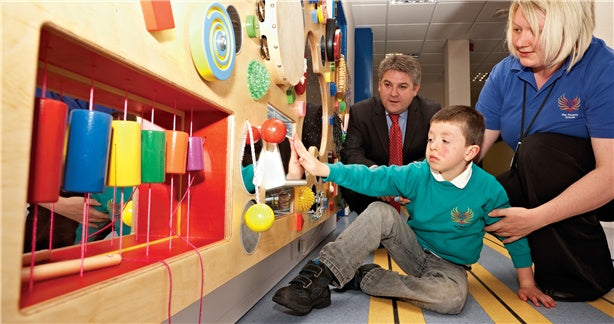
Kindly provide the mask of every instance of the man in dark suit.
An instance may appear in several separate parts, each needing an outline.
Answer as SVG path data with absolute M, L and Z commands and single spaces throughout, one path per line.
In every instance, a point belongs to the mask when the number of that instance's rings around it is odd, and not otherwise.
M 390 160 L 389 147 L 389 130 L 392 123 L 389 114 L 399 114 L 398 121 L 403 138 L 402 155 L 402 164 L 407 164 L 424 158 L 430 121 L 433 114 L 441 108 L 440 104 L 417 95 L 420 88 L 421 70 L 419 63 L 413 57 L 406 55 L 389 55 L 381 62 L 378 69 L 378 85 L 379 97 L 374 97 L 360 101 L 352 106 L 349 111 L 349 119 L 346 137 L 341 154 L 341 162 L 348 164 L 363 164 L 370 167 L 375 167 L 381 165 L 389 165 Z M 381 198 L 365 196 L 345 188 L 341 187 L 341 195 L 351 210 L 359 214 L 372 202 Z M 392 197 L 380 197 L 384 200 L 390 200 Z

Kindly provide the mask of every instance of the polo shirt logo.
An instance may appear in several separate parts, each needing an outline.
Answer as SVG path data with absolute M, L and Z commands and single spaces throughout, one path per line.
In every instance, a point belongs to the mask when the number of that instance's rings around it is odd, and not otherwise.
M 474 215 L 472 210 L 468 207 L 466 212 L 460 212 L 456 206 L 451 212 L 451 220 L 459 225 L 465 225 L 471 223 L 472 220 Z
M 578 117 L 578 112 L 581 102 L 580 98 L 576 97 L 570 100 L 566 98 L 565 94 L 564 94 L 558 98 L 558 106 L 563 112 L 561 115 L 566 119 L 574 119 Z

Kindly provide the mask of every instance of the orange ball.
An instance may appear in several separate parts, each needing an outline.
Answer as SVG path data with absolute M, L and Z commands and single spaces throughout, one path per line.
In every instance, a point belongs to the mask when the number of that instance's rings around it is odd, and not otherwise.
M 251 126 L 251 128 L 253 136 L 254 143 L 257 143 L 260 139 L 261 137 L 260 132 L 257 127 Z M 250 137 L 249 132 L 247 132 L 246 137 L 245 144 L 250 144 Z
M 261 135 L 264 140 L 269 143 L 273 143 L 277 144 L 281 143 L 284 139 L 286 135 L 287 131 L 285 124 L 280 120 L 276 118 L 270 118 L 263 123 L 261 129 Z

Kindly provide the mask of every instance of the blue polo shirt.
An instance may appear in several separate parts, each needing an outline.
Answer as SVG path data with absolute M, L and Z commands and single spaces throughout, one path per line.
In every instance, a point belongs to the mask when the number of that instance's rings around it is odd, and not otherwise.
M 526 105 L 524 127 L 525 131 L 542 103 L 545 99 L 544 107 L 531 127 L 528 134 L 549 132 L 563 134 L 583 138 L 614 138 L 614 50 L 606 46 L 603 40 L 593 37 L 591 44 L 580 61 L 574 65 L 570 72 L 566 71 L 569 65 L 569 58 L 538 91 L 532 69 L 522 66 L 517 58 L 511 55 L 499 62 L 492 70 L 480 94 L 476 107 L 486 118 L 486 128 L 492 130 L 500 130 L 502 138 L 513 149 L 520 138 L 524 87 L 526 83 Z

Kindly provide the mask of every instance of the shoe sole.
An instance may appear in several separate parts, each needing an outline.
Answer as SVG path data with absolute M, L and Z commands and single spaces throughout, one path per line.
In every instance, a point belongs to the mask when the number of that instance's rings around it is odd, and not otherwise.
M 278 304 L 295 311 L 298 315 L 302 316 L 307 314 L 314 308 L 319 309 L 327 307 L 331 305 L 330 299 L 322 299 L 321 301 L 317 302 L 313 305 L 306 307 L 297 304 L 289 303 L 288 300 L 274 295 L 272 300 Z

